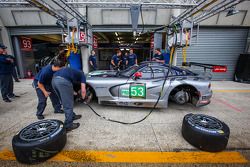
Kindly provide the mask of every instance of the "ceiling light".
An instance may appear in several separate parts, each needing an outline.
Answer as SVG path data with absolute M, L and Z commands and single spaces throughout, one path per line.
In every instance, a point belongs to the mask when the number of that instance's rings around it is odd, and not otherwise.
M 125 49 L 123 48 L 119 49 L 122 51 Z
M 118 36 L 118 34 L 119 33 L 115 32 L 115 35 Z
M 140 39 L 138 38 L 137 36 L 136 40 Z
M 120 40 L 119 43 L 121 43 Z
M 120 40 L 119 36 L 117 39 Z
M 226 17 L 234 15 L 240 12 L 238 11 L 240 10 L 236 10 L 234 5 L 233 7 L 229 8 L 229 10 L 226 16 Z

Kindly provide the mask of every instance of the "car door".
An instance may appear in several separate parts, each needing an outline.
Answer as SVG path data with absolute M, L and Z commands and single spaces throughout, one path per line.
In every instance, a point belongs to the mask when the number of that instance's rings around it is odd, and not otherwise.
M 121 104 L 126 105 L 136 105 L 140 105 L 145 106 L 147 102 L 148 103 L 155 103 L 155 102 L 159 96 L 164 80 L 164 78 L 166 71 L 164 67 L 160 67 L 154 66 L 153 67 L 149 66 L 145 66 L 145 67 L 138 70 L 137 72 L 141 73 L 141 77 L 137 78 L 133 76 L 123 85 L 120 86 L 119 93 L 119 99 Z

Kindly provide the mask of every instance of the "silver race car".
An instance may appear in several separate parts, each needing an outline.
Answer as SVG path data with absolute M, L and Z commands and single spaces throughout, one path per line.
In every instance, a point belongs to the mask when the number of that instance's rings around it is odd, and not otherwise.
M 167 108 L 169 99 L 179 104 L 191 103 L 197 107 L 209 104 L 212 96 L 210 77 L 202 76 L 186 69 L 173 66 L 164 65 L 156 62 L 146 62 L 137 66 L 133 66 L 123 71 L 98 71 L 90 72 L 87 76 L 87 89 L 90 97 L 96 96 L 99 104 L 122 106 L 145 107 L 153 107 L 159 97 L 159 101 L 156 107 L 159 108 Z

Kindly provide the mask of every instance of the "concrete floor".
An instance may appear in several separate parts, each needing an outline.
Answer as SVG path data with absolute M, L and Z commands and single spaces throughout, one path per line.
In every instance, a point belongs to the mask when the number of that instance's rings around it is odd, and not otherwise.
M 75 121 L 82 124 L 79 128 L 67 134 L 68 140 L 64 150 L 93 150 L 116 151 L 151 151 L 158 152 L 181 151 L 199 151 L 185 141 L 181 134 L 181 128 L 183 116 L 189 113 L 201 113 L 216 117 L 228 124 L 231 132 L 229 142 L 226 151 L 238 151 L 242 153 L 249 162 L 250 158 L 250 84 L 245 84 L 227 81 L 215 81 L 211 83 L 214 91 L 211 104 L 200 108 L 196 108 L 191 105 L 186 105 L 180 106 L 170 102 L 168 109 L 159 109 L 154 112 L 143 122 L 135 125 L 123 125 L 105 121 L 92 113 L 88 107 L 83 104 L 76 104 L 74 111 L 78 114 L 82 114 L 82 119 Z M 35 114 L 36 110 L 37 100 L 35 92 L 31 85 L 32 80 L 21 80 L 21 83 L 15 83 L 15 93 L 22 96 L 16 99 L 11 103 L 5 103 L 0 99 L 0 150 L 7 149 L 12 150 L 11 142 L 12 138 L 19 130 L 33 122 L 37 121 Z M 151 110 L 143 108 L 133 108 L 117 107 L 98 105 L 95 101 L 90 104 L 101 114 L 113 119 L 128 122 L 132 122 L 141 119 Z M 181 164 L 170 165 L 164 164 L 106 164 L 102 163 L 92 164 L 88 164 L 88 166 L 172 166 L 181 166 Z M 53 114 L 53 109 L 48 99 L 48 105 L 45 111 L 44 115 L 46 119 L 55 119 L 64 120 L 64 115 Z M 46 162 L 41 166 L 79 166 L 84 165 L 77 163 L 66 163 Z M 19 164 L 15 161 L 4 161 L 0 160 L 0 166 L 15 166 Z M 199 166 L 215 166 L 215 164 L 200 164 Z M 226 166 L 235 166 L 235 164 L 226 164 Z M 239 165 L 240 166 L 249 166 L 249 164 Z

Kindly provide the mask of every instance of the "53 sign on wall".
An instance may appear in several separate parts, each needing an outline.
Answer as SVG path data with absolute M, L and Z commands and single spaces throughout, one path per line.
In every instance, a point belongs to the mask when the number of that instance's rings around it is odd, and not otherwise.
M 26 51 L 32 51 L 32 39 L 27 37 L 22 37 L 20 38 L 21 46 L 21 50 Z

